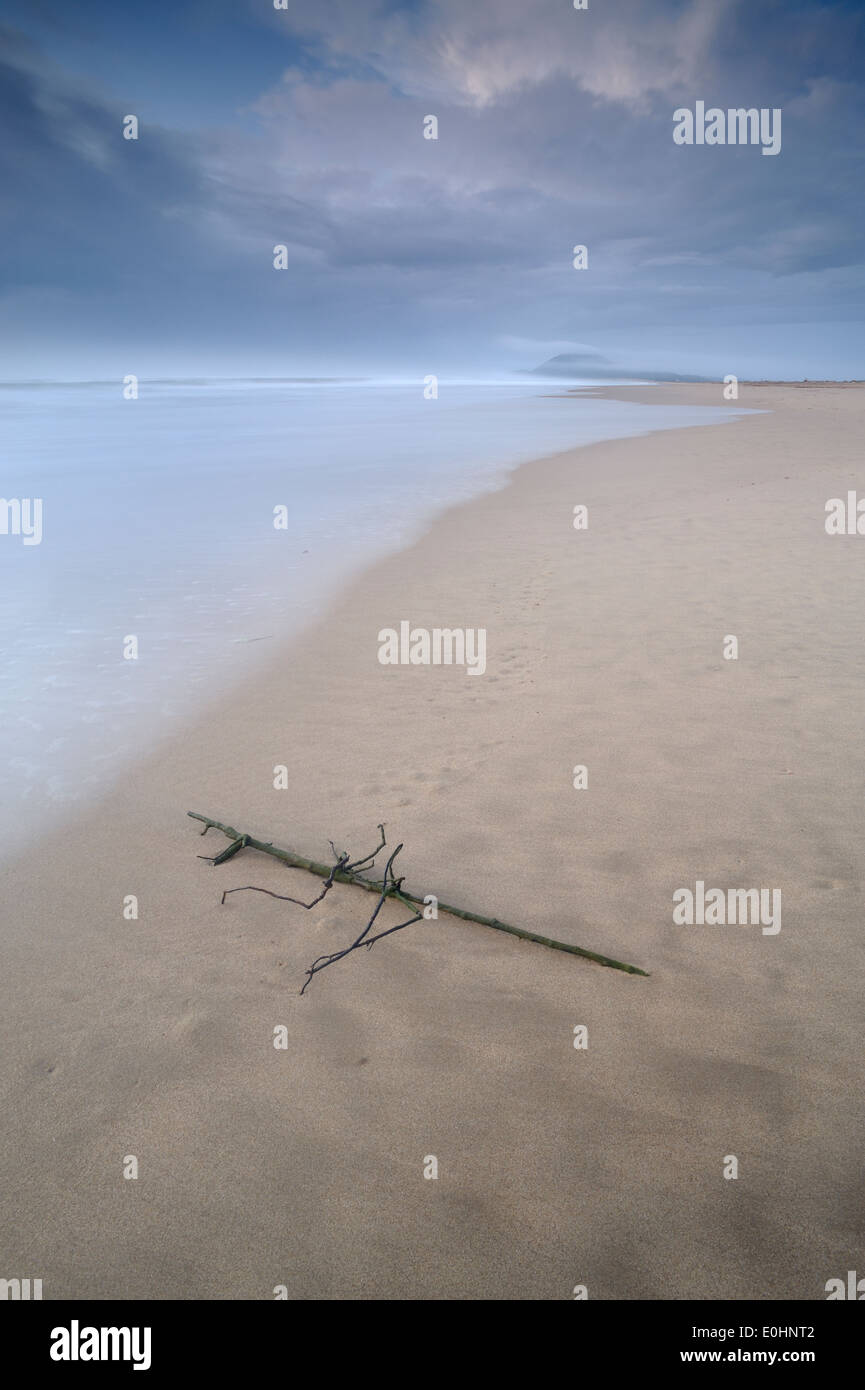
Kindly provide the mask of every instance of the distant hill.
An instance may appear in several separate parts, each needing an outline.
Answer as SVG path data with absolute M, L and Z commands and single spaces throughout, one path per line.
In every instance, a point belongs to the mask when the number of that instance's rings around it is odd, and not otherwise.
M 636 368 L 627 370 L 605 364 L 604 359 L 594 354 L 569 353 L 554 356 L 539 366 L 528 370 L 527 374 L 568 379 L 613 380 L 638 380 L 659 382 L 699 383 L 715 379 L 711 378 L 668 371 L 664 372 L 640 370 Z

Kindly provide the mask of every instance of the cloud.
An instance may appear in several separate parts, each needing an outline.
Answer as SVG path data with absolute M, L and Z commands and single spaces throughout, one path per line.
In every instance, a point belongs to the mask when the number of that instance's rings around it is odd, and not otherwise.
M 352 0 L 333 0 L 327 4 L 278 12 L 273 20 L 314 46 L 320 63 L 339 72 L 349 60 L 381 76 L 407 95 L 435 97 L 450 103 L 484 107 L 526 88 L 564 77 L 589 94 L 615 102 L 638 103 L 650 92 L 669 92 L 706 75 L 717 33 L 738 6 L 740 0 L 692 0 L 683 6 L 658 4 L 648 8 L 643 0 L 622 0 L 613 8 L 595 4 L 586 11 L 577 11 L 560 0 L 471 0 L 444 0 L 416 11 L 396 9 L 388 3 L 356 3 Z
M 861 23 L 844 6 L 804 7 L 767 0 L 759 15 L 733 0 L 593 5 L 585 13 L 553 0 L 459 0 L 409 5 L 336 1 L 257 15 L 281 29 L 288 59 L 280 81 L 269 83 L 230 123 L 202 120 L 200 131 L 179 131 L 149 114 L 137 143 L 121 140 L 122 103 L 49 63 L 23 35 L 8 34 L 0 112 L 7 135 L 0 147 L 0 179 L 16 194 L 2 216 L 6 279 L 18 287 L 5 309 L 33 340 L 79 333 L 94 343 L 185 343 L 194 351 L 320 354 L 338 362 L 515 352 L 522 341 L 531 360 L 650 325 L 675 335 L 678 326 L 760 318 L 766 324 L 790 318 L 835 321 L 860 314 L 863 95 L 852 75 L 863 48 Z M 672 144 L 672 110 L 699 98 L 725 105 L 783 105 L 782 155 L 769 161 L 752 148 L 681 148 Z M 271 254 L 276 243 L 289 247 L 289 270 L 274 272 Z M 589 271 L 572 269 L 571 247 L 589 246 Z M 424 116 L 438 116 L 439 140 L 423 139 Z M 236 61 L 229 42 L 222 61 Z

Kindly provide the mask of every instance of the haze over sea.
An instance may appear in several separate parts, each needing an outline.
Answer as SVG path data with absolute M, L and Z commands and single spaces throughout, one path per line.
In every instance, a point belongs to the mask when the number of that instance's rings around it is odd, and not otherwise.
M 43 499 L 43 536 L 39 545 L 24 545 L 22 536 L 0 534 L 0 751 L 4 768 L 0 800 L 6 826 L 4 854 L 106 786 L 148 746 L 279 650 L 279 643 L 320 613 L 335 588 L 363 564 L 412 540 L 435 511 L 503 483 L 510 468 L 532 459 L 595 441 L 736 418 L 731 407 L 652 407 L 564 394 L 561 382 L 440 383 L 438 399 L 425 400 L 421 383 L 214 380 L 141 383 L 138 400 L 124 400 L 119 383 L 7 384 L 0 387 L 3 435 L 0 493 L 4 499 Z M 124 638 L 138 637 L 138 660 L 123 659 Z M 274 509 L 287 508 L 287 529 L 274 529 Z M 467 615 L 441 614 L 442 625 L 459 625 Z M 583 501 L 576 471 L 574 502 Z

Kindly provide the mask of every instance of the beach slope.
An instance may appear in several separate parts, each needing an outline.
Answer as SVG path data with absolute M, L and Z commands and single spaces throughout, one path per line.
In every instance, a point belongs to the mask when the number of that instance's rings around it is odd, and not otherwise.
M 43 1278 L 45 1298 L 230 1298 L 373 1299 L 569 1299 L 580 1284 L 592 1299 L 816 1298 L 861 1257 L 862 1011 L 863 618 L 865 538 L 826 535 L 825 502 L 864 485 L 865 388 L 744 386 L 738 405 L 763 412 L 728 423 L 594 445 L 521 467 L 504 488 L 446 512 L 413 547 L 368 569 L 313 631 L 276 656 L 270 669 L 122 778 L 103 801 L 4 870 L 2 1275 Z M 373 900 L 339 885 L 310 911 L 252 892 L 219 899 L 223 889 L 252 884 L 311 900 L 318 882 L 248 849 L 218 868 L 197 857 L 226 847 L 217 832 L 200 839 L 190 808 L 319 860 L 331 840 L 357 857 L 375 845 L 383 821 L 409 889 L 640 965 L 651 977 L 630 976 L 442 914 L 323 970 L 299 998 L 307 966 L 356 937 Z M 401 624 L 487 630 L 486 668 L 380 665 L 378 632 Z M 672 894 L 701 880 L 708 887 L 780 890 L 782 927 L 675 924 Z M 618 399 L 722 405 L 720 386 L 611 388 Z M 573 528 L 575 505 L 588 507 L 588 529 Z M 380 925 L 402 920 L 389 904 Z

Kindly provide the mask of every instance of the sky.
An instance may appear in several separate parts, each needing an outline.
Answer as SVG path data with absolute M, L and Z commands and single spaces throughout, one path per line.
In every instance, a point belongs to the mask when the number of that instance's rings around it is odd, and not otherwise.
M 568 0 L 291 0 L 155 0 L 132 6 L 111 0 L 3 0 L 0 41 L 0 379 L 353 375 L 481 377 L 524 370 L 565 352 L 617 368 L 748 378 L 865 378 L 865 2 L 856 0 L 592 0 L 580 11 Z M 674 111 L 705 107 L 781 109 L 781 150 L 767 157 L 759 145 L 676 144 Z M 123 139 L 123 119 L 138 117 L 138 140 Z M 574 246 L 587 247 L 587 268 L 573 268 Z M 425 117 L 438 121 L 438 139 L 424 139 Z M 273 268 L 276 245 L 286 246 L 285 269 Z

